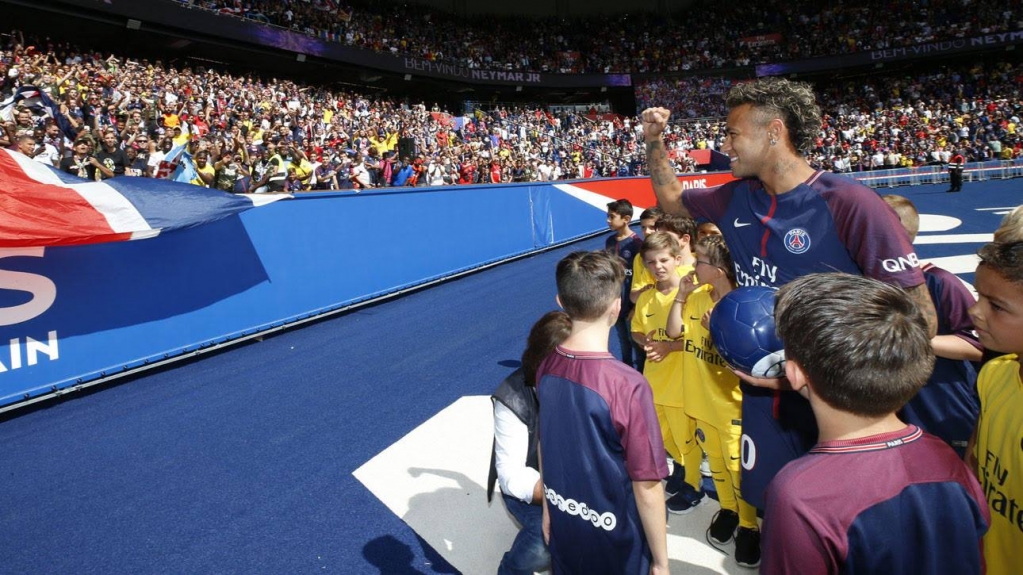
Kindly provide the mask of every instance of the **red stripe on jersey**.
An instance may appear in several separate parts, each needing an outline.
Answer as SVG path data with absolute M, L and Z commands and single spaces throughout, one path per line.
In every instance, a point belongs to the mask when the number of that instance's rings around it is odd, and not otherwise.
M 766 226 L 769 221 L 773 218 L 777 207 L 777 195 L 771 194 L 772 203 L 768 213 L 765 217 L 761 219 L 761 223 Z M 766 249 L 767 247 L 767 242 L 770 236 L 770 229 L 765 229 L 762 239 L 761 246 L 761 257 L 767 257 Z

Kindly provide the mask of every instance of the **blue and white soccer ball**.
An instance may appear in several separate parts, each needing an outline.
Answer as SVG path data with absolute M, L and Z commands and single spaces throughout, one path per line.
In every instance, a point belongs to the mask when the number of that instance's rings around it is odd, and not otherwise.
M 785 355 L 782 343 L 776 332 L 774 316 L 775 289 L 759 286 L 737 288 L 727 294 L 716 304 L 710 317 L 709 328 L 712 339 L 721 357 L 731 366 L 737 370 L 756 377 L 772 378 L 784 376 Z

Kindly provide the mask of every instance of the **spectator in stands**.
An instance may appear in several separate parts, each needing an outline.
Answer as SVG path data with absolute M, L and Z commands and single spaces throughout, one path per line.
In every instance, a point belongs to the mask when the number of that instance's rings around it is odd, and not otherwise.
M 97 180 L 97 171 L 101 171 L 108 169 L 103 166 L 91 152 L 91 141 L 85 137 L 80 137 L 74 142 L 72 154 L 66 157 L 61 160 L 60 169 L 65 172 L 84 178 L 91 180 Z

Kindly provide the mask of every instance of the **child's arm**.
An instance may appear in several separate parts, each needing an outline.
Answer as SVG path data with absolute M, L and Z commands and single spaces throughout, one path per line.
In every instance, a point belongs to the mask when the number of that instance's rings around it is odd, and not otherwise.
M 932 348 L 936 356 L 956 360 L 981 361 L 983 354 L 981 347 L 974 334 L 974 326 L 967 310 L 977 302 L 973 295 L 958 278 L 942 268 L 931 266 L 925 269 L 925 274 L 936 281 L 937 290 L 928 289 L 939 316 L 947 326 L 947 331 L 932 338 Z M 935 285 L 929 281 L 928 285 Z
M 542 455 L 542 450 L 541 445 L 537 444 L 537 460 L 540 471 L 540 477 L 538 481 L 541 492 L 542 518 L 541 528 L 542 534 L 545 544 L 549 545 L 550 541 L 550 515 L 547 500 L 543 492 Z
M 957 335 L 938 335 L 931 339 L 933 351 L 936 356 L 956 360 L 966 360 L 974 362 L 980 362 L 983 356 L 983 352 L 968 341 Z
M 669 337 L 678 338 L 682 336 L 684 330 L 682 313 L 683 314 L 685 302 L 689 296 L 697 288 L 695 273 L 694 271 L 681 278 L 678 290 L 668 314 L 668 319 L 666 327 L 666 333 Z
M 632 267 L 633 271 L 633 276 L 632 289 L 630 292 L 630 299 L 634 305 L 637 302 L 640 295 L 645 291 L 654 287 L 653 281 L 648 272 L 643 264 L 641 254 L 637 254 L 634 259 Z
M 632 481 L 632 486 L 640 518 L 646 539 L 650 547 L 652 558 L 650 573 L 660 575 L 669 573 L 666 539 L 666 514 L 664 490 L 661 481 Z
M 645 348 L 649 343 L 647 335 L 640 331 L 632 331 L 631 333 L 633 341 L 638 345 Z M 635 323 L 633 320 L 633 329 L 635 329 Z

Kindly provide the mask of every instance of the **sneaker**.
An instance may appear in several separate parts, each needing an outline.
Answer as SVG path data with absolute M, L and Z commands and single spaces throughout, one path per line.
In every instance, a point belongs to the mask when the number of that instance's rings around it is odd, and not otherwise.
M 685 484 L 684 473 L 684 469 L 681 464 L 675 463 L 671 474 L 667 479 L 664 489 L 666 496 L 673 496 L 682 491 Z
M 737 512 L 725 509 L 721 509 L 715 515 L 708 530 L 708 536 L 714 541 L 720 544 L 727 544 L 732 540 L 736 529 L 739 523 L 739 518 Z
M 759 530 L 749 528 L 739 527 L 735 533 L 735 555 L 736 561 L 741 567 L 754 568 L 760 564 L 761 558 L 760 540 L 761 536 Z
M 706 455 L 705 453 L 700 466 L 700 471 L 702 476 L 708 478 L 712 477 L 711 469 Z
M 667 512 L 674 514 L 683 515 L 689 513 L 703 501 L 703 494 L 690 487 L 677 493 L 669 498 L 666 502 Z

